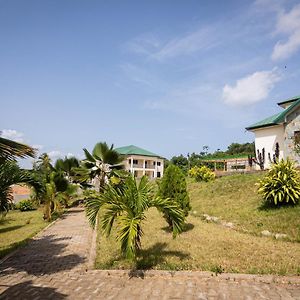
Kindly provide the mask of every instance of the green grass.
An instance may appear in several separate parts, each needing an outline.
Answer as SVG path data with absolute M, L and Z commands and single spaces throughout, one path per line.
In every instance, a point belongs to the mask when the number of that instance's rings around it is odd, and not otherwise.
M 300 207 L 294 207 L 266 210 L 261 208 L 261 200 L 257 193 L 257 188 L 254 184 L 263 175 L 259 174 L 226 176 L 209 183 L 195 183 L 190 180 L 188 186 L 193 209 L 196 213 L 189 216 L 187 230 L 174 240 L 168 231 L 164 219 L 156 210 L 152 209 L 147 213 L 147 219 L 143 225 L 142 250 L 139 254 L 136 262 L 131 262 L 123 258 L 120 254 L 120 244 L 115 240 L 116 232 L 114 228 L 109 239 L 102 235 L 99 228 L 97 248 L 96 268 L 107 269 L 122 269 L 127 268 L 181 270 L 208 270 L 216 273 L 225 272 L 231 272 L 261 274 L 300 274 L 300 245 L 299 241 L 300 221 Z M 213 223 L 208 223 L 201 218 L 203 213 L 221 218 L 236 225 L 237 230 L 232 230 Z M 262 230 L 288 234 L 291 241 L 283 240 L 259 236 Z
M 42 229 L 49 224 L 43 220 L 43 214 L 41 210 L 37 210 L 25 212 L 20 212 L 19 210 L 15 210 L 9 212 L 4 218 L 0 220 L 0 258 L 4 257 L 5 255 L 19 247 L 26 244 L 28 240 Z
M 245 174 L 222 177 L 213 182 L 205 183 L 196 183 L 190 180 L 188 185 L 193 211 L 198 217 L 205 213 L 209 215 L 218 217 L 224 220 L 235 224 L 237 230 L 246 231 L 259 236 L 264 229 L 274 233 L 282 233 L 287 234 L 290 241 L 300 242 L 300 205 L 277 208 L 264 208 L 262 198 L 257 192 L 257 186 L 254 184 L 264 175 L 260 173 L 258 174 Z

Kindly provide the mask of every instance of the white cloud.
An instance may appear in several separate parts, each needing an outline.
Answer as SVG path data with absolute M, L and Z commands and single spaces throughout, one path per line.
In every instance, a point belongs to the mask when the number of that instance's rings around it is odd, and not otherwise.
M 295 6 L 288 12 L 283 11 L 279 13 L 276 26 L 276 34 L 283 34 L 287 37 L 285 41 L 278 41 L 274 47 L 272 54 L 272 60 L 283 60 L 288 58 L 300 49 L 300 4 Z
M 280 77 L 275 68 L 271 71 L 264 71 L 256 72 L 241 79 L 237 80 L 235 85 L 233 86 L 226 84 L 223 89 L 223 99 L 225 103 L 231 105 L 236 106 L 240 106 L 249 105 L 260 101 L 268 97 L 269 93 L 273 88 L 275 83 L 279 81 Z
M 24 143 L 24 134 L 15 130 L 9 129 L 4 129 L 2 130 L 1 131 L 1 135 L 3 138 L 10 139 L 17 142 L 22 143 Z
M 59 158 L 63 157 L 63 153 L 57 150 L 53 150 L 53 151 L 48 152 L 48 156 L 49 156 L 51 160 L 57 160 Z
M 160 41 L 152 34 L 145 34 L 135 38 L 131 41 L 129 42 L 125 45 L 128 50 L 138 54 L 141 54 L 150 55 L 154 50 L 155 52 L 160 45 Z
M 187 55 L 202 50 L 207 50 L 217 45 L 218 41 L 216 37 L 216 33 L 213 27 L 204 27 L 206 28 L 201 28 L 193 32 L 189 33 L 182 37 L 173 39 L 168 42 L 157 52 L 153 54 L 153 57 L 159 60 L 163 60 L 168 58 L 172 58 L 181 55 Z
M 157 38 L 153 35 L 148 34 L 134 39 L 126 44 L 126 48 L 131 51 L 135 53 L 146 55 L 150 58 L 155 59 L 161 61 L 167 59 L 176 57 L 182 55 L 186 55 L 191 54 L 195 52 L 203 50 L 207 50 L 213 47 L 219 43 L 219 39 L 216 36 L 218 32 L 214 26 L 207 26 L 193 31 L 179 37 L 174 38 L 169 40 L 164 43 Z

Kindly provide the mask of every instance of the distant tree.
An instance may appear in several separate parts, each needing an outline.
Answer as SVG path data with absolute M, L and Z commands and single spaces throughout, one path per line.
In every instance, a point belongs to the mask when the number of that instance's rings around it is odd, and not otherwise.
M 254 142 L 250 143 L 246 143 L 242 144 L 237 143 L 233 143 L 229 145 L 227 150 L 226 153 L 231 155 L 238 154 L 251 154 L 255 153 L 255 146 Z
M 182 155 L 172 157 L 170 162 L 175 165 L 179 167 L 182 170 L 186 172 L 187 171 L 189 162 L 188 163 L 188 158 L 187 158 L 181 154 Z
M 170 165 L 165 171 L 163 177 L 159 183 L 158 181 L 158 196 L 164 199 L 168 198 L 181 208 L 186 216 L 191 209 L 188 192 L 187 191 L 187 186 L 185 177 L 183 173 L 180 168 L 174 165 Z M 168 211 L 164 211 L 164 216 L 166 220 L 170 227 L 172 227 L 172 219 L 168 213 Z

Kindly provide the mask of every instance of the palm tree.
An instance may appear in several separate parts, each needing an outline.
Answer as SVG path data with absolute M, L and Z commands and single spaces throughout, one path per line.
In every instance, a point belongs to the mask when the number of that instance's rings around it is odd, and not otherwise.
M 21 169 L 16 162 L 12 161 L 6 161 L 0 164 L 0 213 L 5 215 L 8 211 L 13 200 L 11 186 L 15 184 L 26 184 L 30 186 L 34 186 L 37 190 L 41 189 L 41 183 L 35 179 L 33 175 L 30 171 Z
M 155 207 L 160 211 L 169 215 L 172 221 L 173 237 L 175 238 L 177 234 L 181 232 L 184 224 L 184 213 L 173 200 L 155 197 L 148 180 L 146 176 L 142 177 L 139 185 L 133 176 L 129 176 L 122 186 L 117 186 L 108 184 L 101 193 L 91 199 L 88 199 L 86 203 L 86 212 L 90 223 L 94 228 L 100 211 L 101 210 L 105 211 L 101 215 L 101 226 L 106 235 L 110 235 L 112 227 L 115 223 L 119 226 L 118 230 L 117 237 L 121 244 L 121 251 L 127 258 L 131 259 L 135 258 L 138 250 L 141 249 L 142 224 L 146 217 L 146 213 L 149 208 Z
M 77 158 L 73 157 L 66 157 L 63 159 L 57 159 L 55 164 L 55 168 L 57 171 L 61 171 L 70 182 L 72 181 L 72 176 L 76 175 L 75 174 L 74 169 L 79 167 L 79 162 Z
M 102 191 L 109 176 L 112 175 L 112 171 L 118 169 L 122 169 L 122 164 L 123 158 L 118 152 L 113 149 L 113 145 L 109 147 L 106 142 L 102 143 L 101 142 L 96 144 L 91 154 L 85 147 L 83 150 L 86 157 L 81 163 L 81 167 L 75 169 L 76 173 L 75 179 L 81 182 L 86 182 L 90 180 L 94 180 L 96 188 L 100 191 Z
M 34 157 L 36 150 L 31 147 L 11 140 L 0 137 L 0 163 L 2 163 L 7 160 L 12 160 L 16 157 L 22 158 L 29 157 Z

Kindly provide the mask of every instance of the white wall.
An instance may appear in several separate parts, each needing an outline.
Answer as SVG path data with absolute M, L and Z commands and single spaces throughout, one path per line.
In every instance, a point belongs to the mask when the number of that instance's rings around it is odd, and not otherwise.
M 270 153 L 272 158 L 275 152 L 275 148 L 277 141 L 279 144 L 280 155 L 279 157 L 280 159 L 285 158 L 284 155 L 284 127 L 283 125 L 279 125 L 277 126 L 267 127 L 254 130 L 253 130 L 255 134 L 255 141 L 256 155 L 258 149 L 261 153 L 263 148 L 265 148 L 265 168 L 269 168 L 270 166 L 270 162 L 268 157 L 268 153 Z M 256 167 L 259 169 L 259 166 Z

